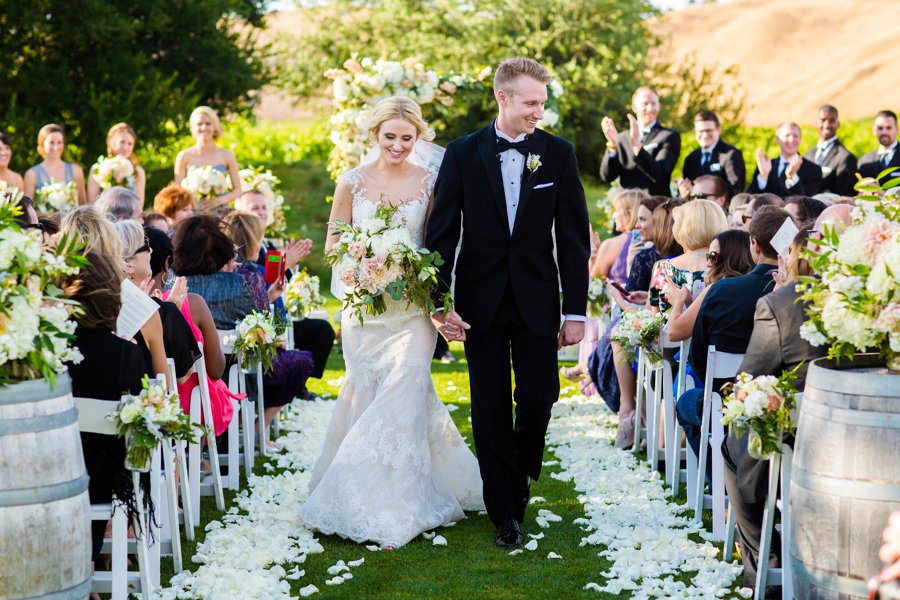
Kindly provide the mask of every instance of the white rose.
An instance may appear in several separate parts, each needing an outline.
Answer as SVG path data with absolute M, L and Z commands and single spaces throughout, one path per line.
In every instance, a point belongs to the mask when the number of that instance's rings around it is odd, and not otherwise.
M 558 123 L 559 119 L 559 115 L 554 111 L 550 109 L 545 109 L 541 124 L 546 127 L 551 128 Z
M 128 424 L 135 422 L 140 416 L 141 411 L 139 405 L 133 402 L 128 402 L 119 412 L 119 418 L 123 423 Z
M 747 417 L 752 418 L 762 416 L 768 403 L 768 397 L 766 393 L 762 391 L 753 391 L 748 394 L 744 401 L 744 407 L 743 412 Z
M 824 346 L 827 342 L 826 336 L 820 332 L 812 321 L 805 321 L 800 328 L 800 337 L 805 340 L 815 347 Z

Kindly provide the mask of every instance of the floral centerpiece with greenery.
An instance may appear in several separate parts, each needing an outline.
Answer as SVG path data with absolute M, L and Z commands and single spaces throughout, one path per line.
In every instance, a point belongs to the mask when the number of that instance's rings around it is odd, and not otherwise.
M 250 370 L 258 363 L 262 364 L 264 372 L 270 372 L 273 367 L 273 362 L 276 357 L 279 343 L 279 336 L 284 332 L 285 323 L 270 312 L 260 312 L 254 311 L 249 314 L 238 324 L 236 336 L 233 340 L 234 350 L 240 356 L 240 364 L 242 369 Z
M 667 319 L 667 313 L 654 313 L 647 308 L 642 307 L 635 310 L 628 310 L 623 312 L 621 319 L 613 331 L 611 339 L 619 344 L 630 361 L 636 360 L 639 351 L 643 353 L 653 362 L 658 362 L 661 358 L 660 334 Z
M 324 306 L 325 301 L 320 292 L 320 280 L 318 276 L 310 275 L 305 269 L 293 276 L 285 289 L 284 298 L 286 311 L 292 316 L 298 318 L 305 318 L 313 311 Z

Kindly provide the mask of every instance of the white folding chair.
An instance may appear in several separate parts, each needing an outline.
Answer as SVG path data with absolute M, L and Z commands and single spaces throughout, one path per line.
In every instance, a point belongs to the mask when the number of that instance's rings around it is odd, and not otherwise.
M 712 539 L 718 541 L 725 541 L 728 524 L 726 520 L 726 501 L 724 485 L 724 465 L 721 449 L 725 436 L 724 427 L 722 423 L 722 398 L 713 388 L 714 380 L 733 379 L 737 374 L 745 354 L 736 354 L 717 351 L 713 344 L 708 347 L 706 373 L 703 396 L 703 412 L 701 426 L 696 485 L 693 498 L 694 515 L 695 521 L 702 522 L 702 510 L 707 507 L 706 503 L 709 499 L 709 506 L 712 510 Z M 706 469 L 707 453 L 711 441 L 712 447 L 712 495 L 704 494 L 706 479 Z
M 150 547 L 151 559 L 157 561 L 160 555 L 173 556 L 174 573 L 180 573 L 183 569 L 183 560 L 181 548 L 180 523 L 183 517 L 179 515 L 178 509 L 177 470 L 185 467 L 185 475 L 181 491 L 187 490 L 186 471 L 186 466 L 183 461 L 183 450 L 178 464 L 173 453 L 173 440 L 165 439 L 161 442 L 162 458 L 161 477 L 165 484 L 164 489 L 165 503 L 159 501 L 160 490 L 151 487 L 152 492 L 151 496 L 156 510 L 156 520 L 160 528 L 160 534 L 159 543 Z M 167 370 L 169 374 L 167 390 L 171 393 L 178 394 L 174 363 L 170 357 L 167 361 Z M 189 496 L 185 495 L 182 500 L 185 504 L 189 504 Z M 167 380 L 160 374 L 157 379 L 161 381 Z M 181 446 L 180 442 L 175 445 Z
M 177 505 L 173 514 L 177 516 L 171 518 L 171 524 L 178 523 L 184 525 L 186 538 L 189 542 L 195 540 L 193 515 L 188 474 L 188 465 L 185 452 L 186 444 L 184 440 L 174 441 L 176 464 L 173 473 L 177 471 L 178 477 L 178 486 L 180 490 L 181 508 L 181 513 L 177 514 Z M 173 384 L 174 390 L 177 394 L 177 386 L 174 359 L 167 359 L 167 365 L 169 373 L 169 379 Z M 165 457 L 167 468 L 171 461 Z
M 190 403 L 190 422 L 199 424 L 201 411 L 208 431 L 206 438 L 209 449 L 209 456 L 212 470 L 211 477 L 212 481 L 201 481 L 200 468 L 203 436 L 198 436 L 197 443 L 189 444 L 188 471 L 188 476 L 190 488 L 190 499 L 192 503 L 191 515 L 195 526 L 200 526 L 200 495 L 214 495 L 217 509 L 221 511 L 225 510 L 223 487 L 219 462 L 219 456 L 215 436 L 205 360 L 202 343 L 198 343 L 200 350 L 200 357 L 194 362 L 194 368 L 198 375 L 198 384 L 192 392 Z
M 687 376 L 691 340 L 687 339 L 678 343 L 679 355 L 676 390 L 672 393 L 671 370 L 663 372 L 663 384 L 662 388 L 665 423 L 664 421 L 666 473 L 666 481 L 670 488 L 670 494 L 678 497 L 682 474 L 687 482 L 687 490 L 694 490 L 694 478 L 696 474 L 696 457 L 693 453 L 682 447 L 682 440 L 681 429 L 677 424 L 675 403 L 689 386 L 693 387 L 693 380 Z M 687 469 L 681 470 L 681 462 L 683 458 L 686 462 Z
M 663 437 L 660 436 L 661 422 L 664 416 L 667 423 L 670 418 L 670 410 L 668 404 L 675 405 L 672 399 L 673 389 L 672 366 L 665 358 L 655 363 L 645 358 L 644 365 L 644 393 L 647 400 L 647 459 L 655 470 L 658 466 L 661 454 L 665 467 L 666 480 L 669 480 L 670 461 L 666 451 L 669 442 L 668 427 L 663 427 Z M 661 333 L 660 345 L 663 352 L 667 349 L 678 348 L 682 345 L 678 342 L 670 342 L 665 330 Z M 664 442 L 664 446 L 660 447 L 660 442 Z M 639 379 L 638 386 L 642 385 Z
M 138 559 L 138 573 L 127 570 L 128 541 L 127 534 L 128 525 L 124 507 L 114 510 L 115 498 L 111 503 L 91 504 L 91 520 L 107 522 L 111 517 L 113 535 L 109 548 L 112 558 L 110 571 L 94 571 L 92 583 L 92 592 L 111 594 L 113 600 L 124 600 L 132 593 L 140 593 L 144 600 L 151 598 L 154 587 L 146 538 L 150 525 L 144 514 L 144 504 L 139 483 L 139 473 L 132 472 L 132 484 L 138 513 L 132 523 L 136 536 L 134 544 Z M 78 423 L 80 432 L 113 436 L 117 436 L 115 425 L 108 417 L 116 411 L 117 403 L 112 401 L 75 397 L 74 401 L 78 412 Z M 156 472 L 158 477 L 159 454 L 157 450 L 154 460 L 158 466 Z M 156 582 L 159 577 L 157 562 Z
M 240 414 L 240 419 L 233 418 L 228 430 L 228 451 L 227 462 L 229 466 L 229 489 L 239 489 L 239 479 L 240 468 L 242 464 L 248 477 L 253 470 L 255 437 L 254 422 L 256 418 L 257 406 L 253 401 L 248 393 L 247 376 L 236 362 L 228 368 L 225 379 L 229 389 L 236 394 L 248 394 L 243 400 L 232 402 L 235 409 L 235 415 Z M 217 330 L 222 350 L 226 356 L 234 355 L 233 340 L 237 334 L 236 330 Z M 261 367 L 257 373 L 257 404 L 262 398 Z M 238 424 L 243 430 L 243 443 L 242 447 Z M 233 470 L 231 464 L 236 464 Z

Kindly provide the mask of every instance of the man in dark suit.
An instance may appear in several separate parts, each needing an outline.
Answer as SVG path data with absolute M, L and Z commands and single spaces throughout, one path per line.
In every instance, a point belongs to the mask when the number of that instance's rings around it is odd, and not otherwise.
M 769 242 L 790 216 L 784 209 L 773 206 L 765 206 L 754 214 L 749 226 L 751 255 L 756 265 L 750 273 L 739 277 L 727 278 L 718 281 L 708 289 L 696 317 L 693 329 L 689 362 L 701 381 L 705 378 L 708 347 L 714 344 L 719 351 L 739 354 L 745 352 L 751 336 L 755 308 L 758 299 L 774 289 L 772 274 L 778 267 L 778 254 Z M 700 429 L 703 405 L 703 388 L 687 390 L 678 400 L 676 406 L 677 417 L 694 452 L 699 455 Z M 725 382 L 716 382 L 717 386 Z
M 823 179 L 821 191 L 851 197 L 855 195 L 854 186 L 856 182 L 856 157 L 846 149 L 838 138 L 837 132 L 840 126 L 838 111 L 834 106 L 824 105 L 819 108 L 816 123 L 819 135 L 816 147 L 810 149 L 804 154 L 804 158 L 820 166 L 822 171 Z
M 611 183 L 618 178 L 622 188 L 638 188 L 647 190 L 651 195 L 671 196 L 670 180 L 680 153 L 681 144 L 679 132 L 661 126 L 657 121 L 660 106 L 658 94 L 651 87 L 639 87 L 632 97 L 632 109 L 635 114 L 628 114 L 629 129 L 619 132 L 611 118 L 605 116 L 600 124 L 607 141 L 606 150 L 602 158 L 600 176 L 604 182 Z
M 792 283 L 757 300 L 752 334 L 740 370 L 754 376 L 768 375 L 779 376 L 786 370 L 791 370 L 800 365 L 794 385 L 795 389 L 803 390 L 807 371 L 810 361 L 825 355 L 827 346 L 813 347 L 799 335 L 800 327 L 806 319 L 805 304 L 797 302 L 799 294 Z M 744 586 L 755 587 L 765 499 L 769 491 L 768 486 L 769 463 L 749 457 L 746 435 L 738 436 L 729 432 L 722 447 L 725 469 L 725 484 L 730 506 L 735 512 L 735 521 L 741 542 L 741 556 L 744 567 Z M 780 551 L 777 530 L 773 535 L 772 556 L 769 560 L 773 567 L 778 567 Z
M 862 156 L 859 160 L 858 169 L 860 176 L 868 178 L 876 178 L 883 170 L 893 167 L 900 167 L 900 154 L 897 140 L 898 130 L 897 117 L 895 113 L 889 110 L 879 111 L 874 121 L 873 132 L 879 142 L 879 148 Z M 881 179 L 880 183 L 898 176 L 897 171 Z
M 770 160 L 761 148 L 756 151 L 757 168 L 754 172 L 748 193 L 772 193 L 783 198 L 789 195 L 800 195 L 813 196 L 821 191 L 822 181 L 822 172 L 820 167 L 814 163 L 801 157 L 798 152 L 801 140 L 801 130 L 797 124 L 791 122 L 780 125 L 776 132 L 776 140 L 780 149 L 780 156 Z
M 746 170 L 743 155 L 737 148 L 728 144 L 721 140 L 721 126 L 717 115 L 711 111 L 702 111 L 694 117 L 694 134 L 700 146 L 685 158 L 683 166 L 683 179 L 678 183 L 682 196 L 690 196 L 694 180 L 703 175 L 714 175 L 724 180 L 728 186 L 728 198 L 743 191 L 746 180 Z
M 449 143 L 435 185 L 433 209 L 428 222 L 426 246 L 444 256 L 434 300 L 439 307 L 455 269 L 455 309 L 436 314 L 432 320 L 448 341 L 464 340 L 470 376 L 473 433 L 483 483 L 485 506 L 497 530 L 495 544 L 502 547 L 518 546 L 529 493 L 529 479 L 537 479 L 541 471 L 544 439 L 553 403 L 558 399 L 557 350 L 580 341 L 584 334 L 590 249 L 588 212 L 574 152 L 570 142 L 535 128 L 542 117 L 550 76 L 547 69 L 532 59 L 514 58 L 502 62 L 495 73 L 494 94 L 499 106 L 499 117 L 486 128 Z M 511 394 L 510 355 L 515 376 L 515 392 Z M 453 259 L 463 226 L 465 232 L 457 259 Z M 515 423 L 511 407 L 515 399 Z

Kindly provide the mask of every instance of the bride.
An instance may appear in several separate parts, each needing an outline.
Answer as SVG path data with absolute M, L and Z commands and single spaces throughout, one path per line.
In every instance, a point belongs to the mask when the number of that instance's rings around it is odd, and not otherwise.
M 398 548 L 429 529 L 465 518 L 462 510 L 483 510 L 482 485 L 476 461 L 435 391 L 429 371 L 437 334 L 429 317 L 402 302 L 387 299 L 388 311 L 376 317 L 366 316 L 363 326 L 354 318 L 344 319 L 342 336 L 346 373 L 321 453 L 313 471 L 308 498 L 300 510 L 300 517 L 310 528 L 358 541 L 372 540 L 385 548 Z M 418 105 L 408 98 L 390 97 L 376 104 L 368 131 L 377 144 L 361 166 L 350 170 L 338 179 L 330 220 L 355 223 L 373 216 L 379 203 L 399 207 L 394 218 L 408 229 L 412 240 L 422 246 L 425 222 L 433 200 L 433 189 L 442 150 L 426 141 L 433 138 Z M 330 229 L 325 249 L 330 249 L 341 235 Z

